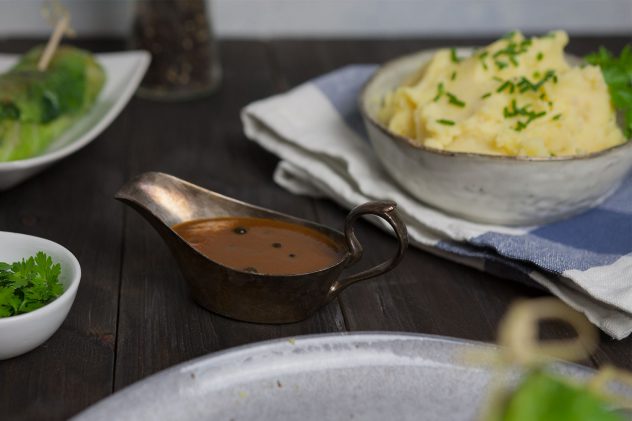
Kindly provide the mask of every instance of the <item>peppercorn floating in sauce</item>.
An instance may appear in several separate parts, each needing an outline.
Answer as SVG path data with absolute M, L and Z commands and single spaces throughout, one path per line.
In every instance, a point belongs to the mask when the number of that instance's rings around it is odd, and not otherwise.
M 187 221 L 173 226 L 173 230 L 198 251 L 217 263 L 237 270 L 268 275 L 289 275 L 309 273 L 330 267 L 340 261 L 345 253 L 329 238 L 316 230 L 300 225 L 271 219 L 257 218 L 226 217 Z

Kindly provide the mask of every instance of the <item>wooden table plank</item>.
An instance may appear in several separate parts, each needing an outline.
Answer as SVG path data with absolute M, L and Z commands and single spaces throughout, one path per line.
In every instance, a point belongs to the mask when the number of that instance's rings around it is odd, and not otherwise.
M 244 138 L 238 112 L 247 102 L 275 93 L 274 79 L 264 44 L 254 42 L 227 42 L 222 45 L 222 57 L 226 71 L 221 91 L 209 98 L 178 105 L 144 102 L 142 113 L 136 116 L 136 134 L 129 140 L 132 144 L 130 174 L 151 170 L 163 171 L 236 198 L 305 218 L 313 218 L 313 202 L 308 199 L 296 198 L 270 182 L 277 159 Z M 237 322 L 210 313 L 193 303 L 173 260 L 157 234 L 135 213 L 127 211 L 118 347 L 116 366 L 116 389 L 176 363 L 220 349 L 266 339 L 304 334 L 344 330 L 344 324 L 338 305 L 334 302 L 314 317 L 300 323 L 276 326 Z
M 129 114 L 123 113 L 105 132 L 85 148 L 24 183 L 8 191 L 0 193 L 0 229 L 44 237 L 61 244 L 73 252 L 81 264 L 82 278 L 76 299 L 69 315 L 57 333 L 42 346 L 27 354 L 0 363 L 0 418 L 13 420 L 30 419 L 64 419 L 111 393 L 113 384 L 114 348 L 116 329 L 122 236 L 122 210 L 110 199 L 113 191 L 122 183 L 124 158 L 127 154 L 127 140 L 132 122 Z M 34 43 L 25 41 L 14 43 L 0 43 L 0 51 L 21 51 Z M 98 50 L 107 49 L 109 43 L 90 45 Z

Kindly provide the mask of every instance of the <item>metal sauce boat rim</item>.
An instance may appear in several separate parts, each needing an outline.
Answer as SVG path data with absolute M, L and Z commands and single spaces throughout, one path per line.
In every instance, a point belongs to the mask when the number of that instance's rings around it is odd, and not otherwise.
M 149 212 L 183 243 L 199 256 L 217 265 L 237 273 L 263 279 L 272 277 L 285 279 L 289 280 L 307 275 L 316 274 L 328 271 L 342 264 L 346 265 L 351 255 L 346 242 L 346 236 L 340 231 L 317 222 L 290 215 L 267 208 L 251 204 L 202 187 L 171 175 L 159 172 L 151 172 L 141 174 L 133 178 L 116 193 L 114 198 L 122 202 L 129 202 L 141 207 Z M 288 274 L 271 274 L 245 271 L 228 266 L 213 259 L 201 252 L 193 246 L 173 229 L 173 225 L 166 224 L 164 220 L 149 209 L 132 195 L 127 194 L 126 188 L 137 183 L 141 178 L 151 174 L 170 179 L 178 183 L 201 192 L 212 195 L 240 206 L 267 214 L 269 216 L 260 218 L 286 222 L 295 225 L 304 226 L 321 233 L 332 239 L 341 255 L 336 261 L 329 265 L 314 271 Z M 249 217 L 256 218 L 256 216 L 244 216 L 227 214 L 183 220 L 179 223 L 205 219 Z

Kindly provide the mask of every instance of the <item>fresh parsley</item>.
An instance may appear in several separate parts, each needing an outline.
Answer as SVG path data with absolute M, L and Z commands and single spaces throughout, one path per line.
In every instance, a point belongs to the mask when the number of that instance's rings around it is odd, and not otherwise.
M 51 257 L 40 251 L 35 256 L 12 263 L 0 262 L 0 317 L 7 317 L 29 312 L 44 306 L 58 297 L 63 293 L 63 287 L 58 278 L 62 269 L 59 263 L 53 264 Z
M 626 138 L 632 138 L 632 47 L 629 45 L 623 48 L 618 58 L 602 46 L 597 52 L 588 55 L 584 58 L 588 63 L 600 66 L 604 79 L 608 86 L 612 102 L 615 107 L 624 117 L 624 133 Z

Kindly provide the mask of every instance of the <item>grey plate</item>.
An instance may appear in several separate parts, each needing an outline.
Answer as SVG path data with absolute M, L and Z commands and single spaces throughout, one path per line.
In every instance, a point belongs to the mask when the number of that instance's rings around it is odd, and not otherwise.
M 494 352 L 494 347 L 478 343 L 425 335 L 389 333 L 360 333 L 308 336 L 253 344 L 202 357 L 165 370 L 126 388 L 79 414 L 74 420 L 201 420 L 326 420 L 473 420 L 486 399 L 490 369 L 466 363 L 463 357 L 467 349 L 479 349 Z M 588 369 L 568 364 L 557 368 L 571 376 L 584 377 L 592 372 Z

